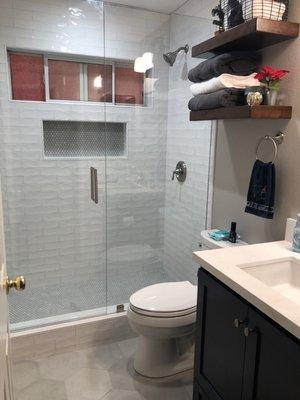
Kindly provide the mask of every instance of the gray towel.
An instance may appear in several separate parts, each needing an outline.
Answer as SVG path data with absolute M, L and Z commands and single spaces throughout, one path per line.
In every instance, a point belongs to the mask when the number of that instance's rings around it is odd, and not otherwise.
M 228 107 L 246 104 L 245 93 L 244 95 L 244 90 L 230 89 L 224 89 L 211 93 L 207 94 L 203 94 L 196 96 L 190 100 L 188 106 L 191 111 L 197 111 L 205 109 L 211 109 L 223 107 Z
M 214 77 L 217 77 L 223 73 L 227 73 L 235 75 L 244 76 L 249 75 L 254 72 L 258 71 L 261 61 L 261 56 L 253 52 L 252 53 L 244 52 L 232 52 L 216 56 L 201 63 L 190 71 L 188 76 L 190 81 L 197 83 L 208 80 Z

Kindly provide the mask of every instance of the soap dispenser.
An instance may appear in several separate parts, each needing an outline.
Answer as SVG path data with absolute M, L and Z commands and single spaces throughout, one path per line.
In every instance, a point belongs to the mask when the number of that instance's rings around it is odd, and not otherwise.
M 293 243 L 293 251 L 299 253 L 300 253 L 300 212 L 297 217 L 297 220 L 296 225 L 294 230 Z

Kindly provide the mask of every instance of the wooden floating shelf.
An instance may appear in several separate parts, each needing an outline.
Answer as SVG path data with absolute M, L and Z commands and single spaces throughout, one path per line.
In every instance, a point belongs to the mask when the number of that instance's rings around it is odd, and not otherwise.
M 292 115 L 292 107 L 286 106 L 237 106 L 233 107 L 226 107 L 215 109 L 196 111 L 190 112 L 190 121 L 218 120 L 233 119 L 291 119 Z
M 255 18 L 220 34 L 208 40 L 197 45 L 192 48 L 192 57 L 209 58 L 215 55 L 235 50 L 236 51 L 254 51 L 291 39 L 298 37 L 299 33 L 299 24 L 285 21 L 278 21 L 259 18 Z

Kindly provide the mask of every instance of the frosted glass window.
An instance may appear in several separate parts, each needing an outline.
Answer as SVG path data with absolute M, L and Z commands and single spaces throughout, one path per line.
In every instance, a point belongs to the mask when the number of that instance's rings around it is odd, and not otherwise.
M 132 65 L 132 67 L 116 66 L 115 71 L 115 104 L 121 104 L 144 105 L 144 74 L 135 72 Z
M 90 122 L 66 121 L 43 121 L 44 153 L 45 157 L 52 158 L 96 158 L 105 156 L 105 150 L 108 157 L 121 157 L 125 155 L 126 151 L 126 123 L 120 123 Z
M 73 100 L 77 101 L 81 99 L 80 92 L 80 82 L 81 64 L 77 62 L 54 60 L 48 60 L 49 81 L 49 85 L 50 99 L 61 100 Z
M 44 59 L 43 55 L 34 54 L 16 53 L 10 52 L 9 55 L 11 77 L 12 95 L 12 99 L 17 100 L 40 101 L 45 101 L 44 69 Z
M 87 64 L 88 93 L 88 101 L 101 102 L 112 102 L 113 97 L 112 92 L 112 65 L 91 64 Z

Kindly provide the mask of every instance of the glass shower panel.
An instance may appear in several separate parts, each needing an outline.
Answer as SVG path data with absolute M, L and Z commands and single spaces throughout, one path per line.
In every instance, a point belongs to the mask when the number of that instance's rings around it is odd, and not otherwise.
M 167 131 L 167 103 L 169 66 L 163 61 L 162 54 L 169 49 L 169 15 L 109 4 L 105 4 L 105 42 L 106 58 L 115 61 L 115 107 L 107 107 L 107 121 L 126 124 L 126 152 L 122 158 L 107 157 L 107 263 L 108 267 L 107 300 L 109 312 L 115 312 L 115 305 L 128 303 L 131 294 L 145 286 L 167 280 L 163 267 L 163 214 L 165 175 L 165 162 Z
M 83 101 L 88 92 L 88 83 L 83 65 L 92 60 L 101 65 L 104 58 L 103 25 L 103 2 L 88 0 L 62 0 L 54 3 L 37 2 L 30 9 L 31 18 L 28 24 L 28 36 L 16 28 L 14 42 L 18 44 L 17 49 L 12 48 L 5 35 L 0 39 L 2 50 L 6 45 L 10 50 L 20 52 L 23 48 L 32 55 L 3 63 L 0 70 L 5 72 L 5 79 L 12 77 L 14 89 L 23 67 L 23 85 L 13 91 L 1 82 L 1 129 L 0 133 L 1 149 L 0 163 L 3 193 L 8 272 L 11 277 L 21 274 L 27 278 L 27 289 L 21 294 L 13 291 L 9 297 L 12 327 L 18 329 L 106 313 L 106 215 L 105 174 L 106 142 L 105 107 L 102 95 L 93 97 L 94 103 Z M 91 200 L 91 189 L 98 190 L 98 205 Z M 12 12 L 19 13 L 26 2 L 14 5 Z M 38 82 L 45 82 L 46 97 L 42 96 L 42 85 L 34 86 Z M 91 167 L 97 170 L 98 185 L 96 187 L 95 174 L 91 174 Z M 50 95 L 54 87 L 58 96 Z M 119 132 L 123 132 L 123 126 L 118 126 Z M 15 97 L 15 93 L 21 93 L 21 97 Z M 37 79 L 31 79 L 34 72 Z

